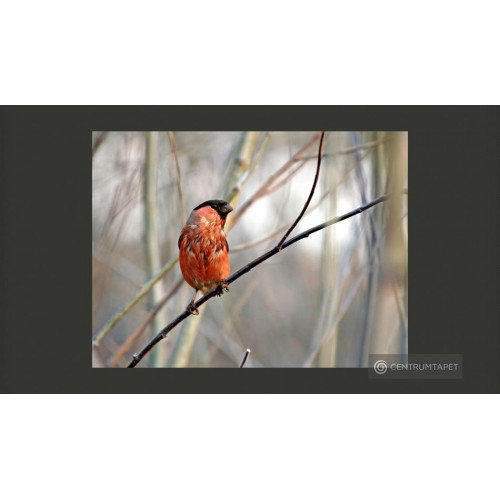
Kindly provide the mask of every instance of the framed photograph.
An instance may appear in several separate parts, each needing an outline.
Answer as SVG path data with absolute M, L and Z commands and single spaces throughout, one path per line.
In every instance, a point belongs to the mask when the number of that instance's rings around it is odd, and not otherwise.
M 199 131 L 113 131 L 92 133 L 92 233 L 93 367 L 201 368 L 367 368 L 371 354 L 408 355 L 408 133 L 404 131 Z M 194 298 L 208 295 L 207 303 L 196 308 Z

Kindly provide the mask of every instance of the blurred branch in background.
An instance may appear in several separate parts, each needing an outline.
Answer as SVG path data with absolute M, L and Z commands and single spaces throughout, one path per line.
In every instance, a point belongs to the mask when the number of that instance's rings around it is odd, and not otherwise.
M 367 260 L 370 264 L 367 270 L 366 291 L 363 306 L 361 332 L 361 340 L 359 348 L 359 362 L 362 366 L 368 359 L 365 348 L 370 332 L 373 309 L 374 296 L 377 289 L 378 268 L 373 265 L 374 259 L 378 257 L 379 249 L 378 241 L 381 222 L 383 218 L 383 209 L 381 214 L 373 214 L 372 212 L 367 220 L 365 235 L 365 244 L 367 255 Z M 372 169 L 372 174 L 369 182 L 361 167 L 356 169 L 356 176 L 360 195 L 363 203 L 368 199 L 369 193 L 387 191 L 382 185 L 381 176 L 380 165 L 376 164 Z M 361 166 L 364 159 L 359 150 L 355 154 L 356 163 Z M 358 143 L 362 143 L 361 133 L 357 132 L 354 135 L 354 140 Z
M 407 254 L 404 243 L 405 238 L 402 232 L 403 205 L 400 200 L 394 199 L 387 206 L 387 229 L 381 253 L 380 284 L 375 308 L 373 324 L 373 334 L 370 340 L 370 352 L 377 353 L 403 353 L 408 351 L 408 341 L 405 321 L 400 319 L 399 315 L 394 313 L 394 304 L 398 312 L 402 299 L 394 292 L 394 288 L 401 290 L 407 290 L 407 285 L 403 285 L 407 272 Z M 388 189 L 398 190 L 407 184 L 407 168 L 401 168 L 401 165 L 408 166 L 407 145 L 408 136 L 406 132 L 389 132 L 390 140 L 386 146 L 389 150 L 387 157 L 388 168 L 387 181 Z M 388 327 L 393 334 L 391 338 L 387 334 Z
M 186 206 L 185 202 L 181 171 L 178 158 L 177 148 L 173 131 L 170 131 L 167 133 L 174 157 L 176 169 L 176 176 L 180 207 L 181 207 L 181 215 L 182 225 L 184 226 L 187 219 Z
M 144 250 L 146 266 L 146 270 L 148 278 L 154 277 L 155 273 L 161 268 L 161 253 L 158 232 L 158 204 L 157 200 L 158 170 L 158 144 L 159 132 L 145 132 L 145 162 L 144 183 L 143 187 L 144 193 L 143 197 L 144 217 Z M 149 307 L 152 308 L 158 303 L 165 294 L 163 282 L 159 281 L 151 290 L 149 296 Z M 156 350 L 152 358 L 152 362 L 153 366 L 163 366 L 167 357 L 167 351 L 165 346 L 162 346 Z M 157 331 L 162 328 L 166 321 L 166 316 L 163 311 L 158 310 L 157 314 L 155 314 L 151 323 L 153 331 Z

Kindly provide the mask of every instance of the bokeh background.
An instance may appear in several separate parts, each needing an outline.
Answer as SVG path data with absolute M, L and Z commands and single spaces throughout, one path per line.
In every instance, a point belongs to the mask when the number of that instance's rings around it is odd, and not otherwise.
M 398 194 L 388 201 L 304 239 L 254 269 L 231 285 L 230 292 L 203 305 L 198 316 L 189 318 L 172 332 L 143 360 L 139 367 L 238 367 L 247 348 L 252 350 L 245 367 L 366 367 L 369 354 L 408 353 L 407 208 L 407 190 L 408 139 L 407 132 L 326 132 L 320 178 L 311 205 L 292 235 L 351 210 L 389 192 Z M 185 218 L 195 206 L 208 199 L 232 197 L 233 212 L 227 221 L 232 273 L 274 246 L 299 214 L 309 194 L 315 174 L 320 132 L 149 132 L 94 132 L 92 136 L 93 218 L 93 358 L 93 367 L 125 367 L 136 352 L 187 306 L 193 291 L 182 279 L 177 261 L 177 242 Z M 153 287 L 150 279 L 160 277 Z

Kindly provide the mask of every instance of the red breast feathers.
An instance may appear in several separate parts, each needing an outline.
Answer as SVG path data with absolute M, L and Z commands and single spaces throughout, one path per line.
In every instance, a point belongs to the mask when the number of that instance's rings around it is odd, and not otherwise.
M 230 275 L 230 266 L 227 241 L 224 230 L 226 212 L 221 214 L 210 205 L 193 210 L 181 234 L 179 241 L 179 258 L 181 270 L 184 278 L 191 287 L 204 291 L 208 290 Z

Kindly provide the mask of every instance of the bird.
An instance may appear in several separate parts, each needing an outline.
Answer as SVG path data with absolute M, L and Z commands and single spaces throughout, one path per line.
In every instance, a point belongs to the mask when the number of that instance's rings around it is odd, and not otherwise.
M 215 287 L 220 287 L 216 295 L 220 295 L 228 290 L 228 285 L 223 281 L 230 276 L 229 246 L 224 232 L 224 228 L 227 216 L 233 209 L 227 201 L 214 199 L 206 201 L 195 207 L 192 211 L 182 231 L 178 241 L 179 253 L 179 263 L 184 280 L 194 289 L 194 294 L 186 309 L 191 314 L 195 315 L 200 314 L 194 304 L 197 295 L 200 290 L 203 294 Z

